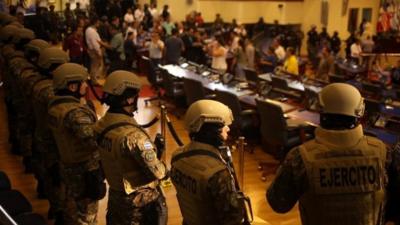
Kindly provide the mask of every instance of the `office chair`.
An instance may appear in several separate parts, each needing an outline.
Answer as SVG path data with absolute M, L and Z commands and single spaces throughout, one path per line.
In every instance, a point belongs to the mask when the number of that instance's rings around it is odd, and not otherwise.
M 156 96 L 153 96 L 147 99 L 145 99 L 145 105 L 148 105 L 148 103 L 157 100 L 161 100 L 161 97 L 160 86 L 162 83 L 162 79 L 160 73 L 160 69 L 159 71 L 158 66 L 153 63 L 150 58 L 146 57 L 147 56 L 142 56 L 143 61 L 145 62 L 145 67 L 147 68 L 146 72 L 147 78 L 152 87 L 156 92 Z
M 184 78 L 183 81 L 184 90 L 186 99 L 186 103 L 189 107 L 192 103 L 202 99 L 211 99 L 215 98 L 215 95 L 210 95 L 212 94 L 207 95 L 205 90 L 201 82 L 199 81 L 186 78 Z
M 257 110 L 260 115 L 261 124 L 260 129 L 262 144 L 265 151 L 273 156 L 280 161 L 284 159 L 288 151 L 292 148 L 313 137 L 307 132 L 311 132 L 313 129 L 303 122 L 301 121 L 285 118 L 281 107 L 267 100 L 256 99 Z M 260 162 L 259 168 L 264 171 L 261 178 L 265 181 L 271 167 L 271 163 Z
M 254 70 L 246 68 L 242 69 L 244 70 L 246 79 L 248 83 L 252 86 L 257 87 L 257 86 L 259 82 L 259 78 L 257 72 Z
M 375 99 L 380 99 L 382 98 L 382 94 L 383 86 L 379 84 L 376 84 L 369 82 L 364 81 L 360 84 L 362 84 L 362 93 L 370 97 L 377 98 Z
M 215 90 L 216 100 L 226 105 L 231 109 L 233 114 L 234 120 L 231 126 L 232 135 L 235 139 L 240 136 L 245 136 L 248 141 L 249 139 L 249 144 L 251 145 L 250 141 L 258 140 L 259 134 L 258 129 L 257 112 L 252 109 L 243 110 L 238 98 L 235 94 L 228 92 L 219 90 Z M 250 146 L 248 150 L 252 153 L 254 149 Z
M 180 106 L 184 105 L 184 98 L 185 93 L 183 87 L 183 81 L 180 79 L 174 77 L 170 74 L 169 74 L 167 70 L 160 68 L 161 75 L 162 79 L 162 87 L 165 91 L 163 98 L 170 99 L 175 106 L 175 109 L 179 107 Z M 177 110 L 167 110 L 172 113 L 178 118 L 182 116 Z
M 327 75 L 329 76 L 329 82 L 332 83 L 343 83 L 347 81 L 348 80 L 345 76 L 332 74 Z
M 381 105 L 380 101 L 368 98 L 366 98 L 364 99 L 365 107 L 365 112 L 364 119 L 367 121 L 365 121 L 368 127 L 370 126 L 374 126 L 375 122 L 376 122 L 380 115 L 381 109 Z

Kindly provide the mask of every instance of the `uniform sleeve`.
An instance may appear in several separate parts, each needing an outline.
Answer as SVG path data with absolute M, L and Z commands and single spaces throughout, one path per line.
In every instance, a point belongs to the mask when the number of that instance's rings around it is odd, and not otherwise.
M 94 130 L 93 131 L 93 126 L 96 121 L 96 119 L 93 115 L 86 111 L 81 109 L 75 109 L 68 113 L 66 116 L 64 123 L 67 129 L 68 129 L 79 139 L 83 141 L 81 142 L 92 148 L 93 148 L 97 147 Z
M 385 212 L 385 217 L 387 221 L 395 221 L 400 223 L 400 208 L 397 206 L 400 201 L 400 142 L 398 142 L 393 149 L 389 149 L 387 155 L 387 159 L 386 168 L 388 176 L 387 195 L 387 202 Z
M 157 158 L 156 147 L 152 141 L 148 138 L 146 134 L 144 134 L 140 131 L 131 134 L 124 138 L 122 143 L 122 147 L 123 151 L 126 155 L 134 158 L 149 176 L 153 176 L 157 179 L 162 179 L 166 176 L 167 170 L 165 164 Z
M 242 224 L 244 216 L 244 210 L 243 200 L 240 199 L 240 197 L 236 191 L 232 178 L 227 170 L 224 170 L 217 173 L 211 177 L 208 183 L 208 189 L 210 193 L 214 203 L 214 207 L 218 212 L 215 213 L 219 219 L 218 224 L 225 225 L 235 225 Z
M 273 210 L 279 213 L 285 213 L 291 210 L 294 206 L 298 200 L 305 191 L 308 185 L 305 166 L 303 162 L 298 147 L 289 152 L 281 166 L 279 168 L 276 176 L 273 182 L 269 188 L 267 192 L 267 199 L 269 203 Z

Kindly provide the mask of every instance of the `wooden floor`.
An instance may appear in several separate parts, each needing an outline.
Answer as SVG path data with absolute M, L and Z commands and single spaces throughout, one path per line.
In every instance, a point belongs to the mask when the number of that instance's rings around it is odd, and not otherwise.
M 262 182 L 260 178 L 260 173 L 257 169 L 257 165 L 260 160 L 273 161 L 273 159 L 262 151 L 258 146 L 253 154 L 245 153 L 244 191 L 251 197 L 254 214 L 261 220 L 265 220 L 264 224 L 281 225 L 296 225 L 300 224 L 297 206 L 288 213 L 283 215 L 272 211 L 265 198 L 265 193 L 274 175 L 269 176 L 267 182 Z M 7 116 L 3 98 L 3 91 L 0 87 L 0 170 L 5 171 L 11 180 L 13 188 L 19 190 L 29 199 L 33 206 L 34 211 L 44 216 L 47 216 L 48 205 L 47 201 L 37 199 L 35 190 L 36 182 L 32 174 L 24 174 L 24 169 L 22 165 L 22 159 L 18 156 L 12 155 L 9 150 L 8 135 Z M 181 216 L 178 204 L 175 195 L 174 187 L 164 188 L 167 198 L 169 213 L 169 225 L 181 225 Z M 158 111 L 157 106 L 145 106 L 142 98 L 139 104 L 139 113 L 134 116 L 141 125 L 150 121 Z M 189 141 L 186 133 L 183 128 L 183 123 L 174 116 L 170 115 L 178 134 L 185 143 Z M 100 225 L 105 225 L 105 219 L 107 198 L 104 198 L 100 203 L 98 219 Z M 171 154 L 177 146 L 169 132 L 167 138 L 167 164 L 169 164 Z M 154 137 L 156 133 L 160 130 L 160 124 L 158 123 L 147 130 Z M 97 102 L 96 106 L 99 116 L 105 111 Z M 238 160 L 234 152 L 234 160 Z M 53 224 L 50 220 L 48 224 Z

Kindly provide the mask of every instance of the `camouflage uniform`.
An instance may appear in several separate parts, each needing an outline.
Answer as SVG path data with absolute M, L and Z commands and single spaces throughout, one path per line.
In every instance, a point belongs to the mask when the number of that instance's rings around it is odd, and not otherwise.
M 100 148 L 100 154 L 104 171 L 110 188 L 109 193 L 107 215 L 107 224 L 112 225 L 147 225 L 158 224 L 163 196 L 157 189 L 158 181 L 166 176 L 166 168 L 164 164 L 157 159 L 156 148 L 145 131 L 141 129 L 134 119 L 124 114 L 107 112 L 105 116 L 96 123 L 95 130 L 98 135 L 98 141 Z
M 177 190 L 177 196 L 183 217 L 184 223 L 188 225 L 197 224 L 221 225 L 230 224 L 242 224 L 244 217 L 244 206 L 240 196 L 236 189 L 233 177 L 228 168 L 226 163 L 218 149 L 208 144 L 194 141 L 174 152 L 171 161 L 171 178 Z M 198 150 L 208 153 L 206 154 L 196 154 Z M 214 157 L 209 156 L 214 155 Z
M 306 194 L 317 189 L 312 186 L 313 181 L 321 183 L 320 177 L 314 177 L 314 180 L 308 177 L 308 170 L 304 160 L 305 159 L 301 152 L 304 145 L 310 145 L 314 146 L 314 142 L 321 143 L 330 146 L 339 146 L 337 140 L 341 139 L 340 146 L 344 147 L 356 142 L 358 149 L 358 144 L 366 141 L 374 147 L 377 153 L 382 151 L 384 158 L 379 160 L 385 161 L 387 169 L 390 162 L 390 154 L 386 154 L 386 150 L 383 143 L 375 138 L 363 136 L 361 125 L 353 129 L 344 131 L 332 131 L 321 128 L 316 128 L 316 139 L 308 142 L 291 150 L 287 155 L 284 161 L 279 168 L 276 176 L 273 182 L 267 192 L 267 199 L 272 208 L 277 212 L 284 213 L 292 209 L 299 199 L 300 201 L 299 208 L 303 224 L 312 224 L 310 221 L 320 217 L 321 221 L 333 215 L 338 216 L 335 218 L 341 218 L 335 209 L 330 212 L 323 212 L 323 215 L 317 214 L 311 219 L 309 214 L 312 210 L 305 198 Z M 342 204 L 338 207 L 345 209 L 352 207 L 353 212 L 358 212 L 362 207 L 359 203 L 367 205 L 367 201 L 373 201 L 365 197 L 364 201 L 355 200 L 354 204 L 350 203 Z M 387 183 L 387 178 L 386 174 L 379 171 L 379 177 L 383 181 L 379 183 L 382 188 L 377 191 L 378 195 L 384 194 L 384 188 Z M 376 207 L 379 212 L 371 212 L 371 214 L 376 213 L 379 215 L 376 219 L 378 225 L 383 223 L 383 214 L 380 208 Z M 347 148 L 346 159 L 338 158 L 345 162 L 353 157 L 352 149 L 353 145 Z M 340 157 L 343 151 L 335 149 L 339 147 L 332 147 L 330 155 L 334 157 Z M 355 217 L 347 223 L 350 224 L 357 224 L 364 219 L 362 215 L 355 215 L 360 217 Z M 329 193 L 339 199 L 344 195 L 340 191 Z M 354 138 L 344 138 L 345 131 Z M 357 194 L 347 193 L 347 196 L 356 195 L 352 199 L 356 199 Z M 337 138 L 338 132 L 342 133 L 342 138 Z M 318 201 L 328 201 L 321 199 L 325 196 L 318 195 L 322 198 Z M 343 174 L 343 168 L 341 173 L 338 174 L 340 178 Z M 346 164 L 339 164 L 346 169 Z M 343 181 L 337 184 L 347 184 Z M 367 224 L 373 224 L 372 219 Z M 310 204 L 319 202 L 314 200 Z M 336 222 L 331 220 L 333 224 L 339 224 Z M 362 214 L 367 215 L 367 210 Z M 379 203 L 379 197 L 375 200 Z M 354 218 L 360 219 L 357 222 Z M 326 159 L 325 163 L 330 162 Z M 326 143 L 335 143 L 330 145 Z M 336 150 L 336 156 L 333 154 Z M 353 134 L 357 131 L 357 135 Z M 359 154 L 357 158 L 361 158 Z M 313 171 L 321 171 L 317 169 Z M 379 169 L 384 170 L 384 168 Z
M 48 124 L 47 107 L 50 101 L 50 99 L 54 97 L 54 93 L 52 85 L 52 80 L 41 75 L 41 78 L 34 83 L 32 93 L 32 102 L 36 125 L 35 127 L 33 139 L 34 146 L 33 159 L 39 171 L 40 177 L 43 180 L 47 197 L 50 203 L 50 213 L 54 212 L 55 213 L 62 211 L 64 207 L 65 193 L 65 188 L 61 180 L 59 156 L 57 146 Z
M 89 186 L 86 179 L 86 174 L 100 169 L 97 147 L 94 137 L 94 133 L 92 126 L 97 120 L 96 114 L 89 108 L 81 104 L 79 99 L 69 96 L 56 96 L 51 101 L 48 107 L 49 119 L 49 124 L 55 138 L 59 151 L 61 163 L 63 179 L 66 186 L 66 208 L 64 214 L 64 223 L 68 225 L 92 225 L 97 224 L 98 201 L 88 197 L 92 188 L 98 188 Z

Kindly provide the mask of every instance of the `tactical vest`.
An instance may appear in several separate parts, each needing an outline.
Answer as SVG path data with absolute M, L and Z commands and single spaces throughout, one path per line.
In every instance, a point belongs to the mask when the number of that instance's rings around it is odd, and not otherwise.
M 36 123 L 35 130 L 35 138 L 43 139 L 50 138 L 51 134 L 51 131 L 48 126 L 48 112 L 47 108 L 50 101 L 54 96 L 53 88 L 52 84 L 52 80 L 43 78 L 37 81 L 33 86 L 32 94 L 33 102 L 33 107 L 35 118 Z
M 177 191 L 177 198 L 181 211 L 185 223 L 189 225 L 218 225 L 218 220 L 215 214 L 216 210 L 213 206 L 213 200 L 210 196 L 207 187 L 208 182 L 211 177 L 218 172 L 227 169 L 225 163 L 219 154 L 217 149 L 209 145 L 197 142 L 193 142 L 188 145 L 176 151 L 173 156 L 171 162 L 171 179 Z
M 60 156 L 61 161 L 65 164 L 79 163 L 87 161 L 93 157 L 94 153 L 88 150 L 86 145 L 70 131 L 65 128 L 65 119 L 68 113 L 72 112 L 74 110 L 80 110 L 85 111 L 92 116 L 95 121 L 96 115 L 93 111 L 81 104 L 79 100 L 73 97 L 59 96 L 55 96 L 50 102 L 48 108 L 48 113 L 49 117 L 48 120 L 49 126 L 53 132 L 53 135 L 56 141 Z
M 386 147 L 382 142 L 375 138 L 363 136 L 361 126 L 354 129 L 361 129 L 360 134 L 354 141 L 355 145 L 344 147 L 340 147 L 341 142 L 336 145 L 328 144 L 318 140 L 318 132 L 316 132 L 316 139 L 308 142 L 300 146 L 300 153 L 306 169 L 309 187 L 306 193 L 300 198 L 299 205 L 302 220 L 302 224 L 307 225 L 376 225 L 381 220 L 382 206 L 384 195 L 384 169 L 386 157 Z M 330 131 L 328 135 L 334 136 L 334 131 Z M 351 140 L 351 138 L 343 136 L 344 139 Z M 343 131 L 337 131 L 344 135 Z
M 153 177 L 148 175 L 144 169 L 133 156 L 131 152 L 126 152 L 123 147 L 123 143 L 126 143 L 126 139 L 128 136 L 134 146 L 145 142 L 151 148 L 155 149 L 154 145 L 147 133 L 139 127 L 134 119 L 122 114 L 110 113 L 106 113 L 106 115 L 97 122 L 94 128 L 96 133 L 98 136 L 97 142 L 100 147 L 100 155 L 103 168 L 108 184 L 112 190 L 124 192 L 130 194 L 145 187 L 155 188 L 158 181 Z

